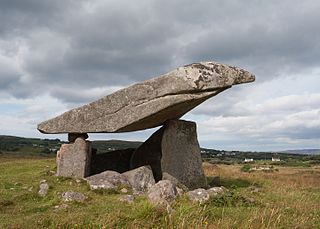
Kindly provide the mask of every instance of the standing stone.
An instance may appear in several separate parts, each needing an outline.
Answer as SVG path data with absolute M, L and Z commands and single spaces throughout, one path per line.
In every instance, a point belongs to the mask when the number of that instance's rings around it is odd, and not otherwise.
M 202 163 L 199 144 L 197 139 L 196 126 L 194 122 L 179 120 L 168 120 L 163 127 L 156 132 L 144 143 L 135 151 L 131 159 L 131 168 L 138 167 L 144 165 L 151 165 L 156 182 L 162 179 L 162 174 L 166 173 L 176 178 L 177 180 L 190 189 L 193 189 L 207 186 L 206 180 L 202 166 Z
M 75 139 L 74 143 L 67 144 L 63 144 L 57 154 L 57 159 L 56 157 L 57 165 L 57 176 L 75 177 L 82 178 L 89 176 L 90 172 L 91 150 L 91 142 L 87 141 L 80 137 Z

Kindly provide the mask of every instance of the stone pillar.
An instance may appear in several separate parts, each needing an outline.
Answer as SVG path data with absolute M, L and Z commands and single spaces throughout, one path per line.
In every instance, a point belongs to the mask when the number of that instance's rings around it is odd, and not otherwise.
M 57 176 L 75 177 L 82 178 L 86 177 L 90 175 L 91 155 L 92 154 L 91 147 L 91 142 L 84 140 L 87 138 L 87 134 L 82 134 L 84 135 L 78 134 L 76 137 L 73 133 L 68 135 L 69 141 L 72 140 L 70 144 L 63 144 L 57 154 L 56 163 L 57 161 Z
M 169 174 L 174 177 L 188 188 L 193 189 L 206 186 L 207 185 L 203 170 L 199 144 L 197 138 L 196 123 L 182 120 L 170 120 L 165 123 L 165 125 L 156 132 L 133 153 L 130 164 L 131 168 L 135 168 L 144 165 L 151 165 L 156 182 L 162 179 L 162 174 L 165 173 Z

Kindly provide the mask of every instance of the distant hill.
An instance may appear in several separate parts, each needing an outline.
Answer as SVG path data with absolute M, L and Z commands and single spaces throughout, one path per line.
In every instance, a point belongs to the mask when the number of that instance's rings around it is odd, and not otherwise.
M 289 150 L 278 152 L 280 153 L 295 154 L 310 155 L 315 155 L 320 154 L 320 149 L 301 149 L 299 150 Z
M 64 142 L 59 139 L 47 139 L 31 138 L 27 138 L 12 136 L 0 135 L 0 152 L 7 153 L 36 154 L 35 155 L 39 154 L 48 156 L 52 155 L 53 156 Z M 214 156 L 221 157 L 226 157 L 241 158 L 245 157 L 256 158 L 262 158 L 263 156 L 267 158 L 271 158 L 275 154 L 282 154 L 283 158 L 285 154 L 292 155 L 320 155 L 320 149 L 311 149 L 291 150 L 276 152 L 261 152 L 239 151 L 230 151 L 201 148 L 202 156 L 206 156 L 210 157 Z M 136 148 L 140 146 L 143 142 L 135 141 L 111 140 L 97 140 L 92 142 L 92 146 L 98 150 L 98 153 L 102 153 L 115 150 L 121 149 L 132 148 Z
M 11 153 L 25 155 L 34 155 L 49 156 L 53 156 L 59 150 L 60 146 L 66 142 L 62 141 L 59 139 L 47 139 L 31 138 L 27 138 L 12 136 L 0 135 L 0 153 Z M 121 149 L 132 148 L 136 148 L 140 146 L 142 142 L 133 141 L 111 140 L 100 140 L 96 141 L 92 141 L 92 146 L 98 150 L 98 153 L 102 153 L 115 150 Z

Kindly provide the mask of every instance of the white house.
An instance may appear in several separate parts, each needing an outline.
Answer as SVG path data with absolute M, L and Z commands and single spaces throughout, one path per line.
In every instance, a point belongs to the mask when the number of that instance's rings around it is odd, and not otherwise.
M 253 159 L 251 158 L 246 158 L 245 157 L 244 162 L 253 162 Z
M 274 162 L 278 162 L 281 161 L 280 158 L 276 157 L 272 157 L 272 161 Z

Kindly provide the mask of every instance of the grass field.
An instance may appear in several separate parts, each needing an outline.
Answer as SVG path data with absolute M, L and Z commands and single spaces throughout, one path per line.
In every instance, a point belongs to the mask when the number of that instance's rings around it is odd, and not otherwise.
M 185 196 L 180 197 L 172 206 L 172 210 L 158 209 L 150 205 L 146 199 L 142 197 L 136 199 L 134 204 L 125 204 L 117 200 L 121 194 L 117 193 L 108 194 L 90 191 L 84 182 L 77 183 L 75 179 L 55 177 L 52 173 L 55 169 L 55 160 L 43 158 L 23 158 L 0 155 L 0 228 L 320 228 L 320 167 L 277 167 L 278 171 L 268 173 L 261 171 L 249 173 L 241 171 L 241 165 L 212 165 L 205 162 L 204 167 L 207 176 L 220 176 L 222 184 L 232 192 L 225 196 L 216 197 L 206 204 L 200 205 L 190 203 Z M 55 208 L 63 204 L 60 197 L 61 193 L 69 190 L 82 192 L 89 198 L 83 203 L 69 203 L 67 208 Z M 46 179 L 50 186 L 48 195 L 43 198 L 37 196 L 39 183 L 41 179 Z

